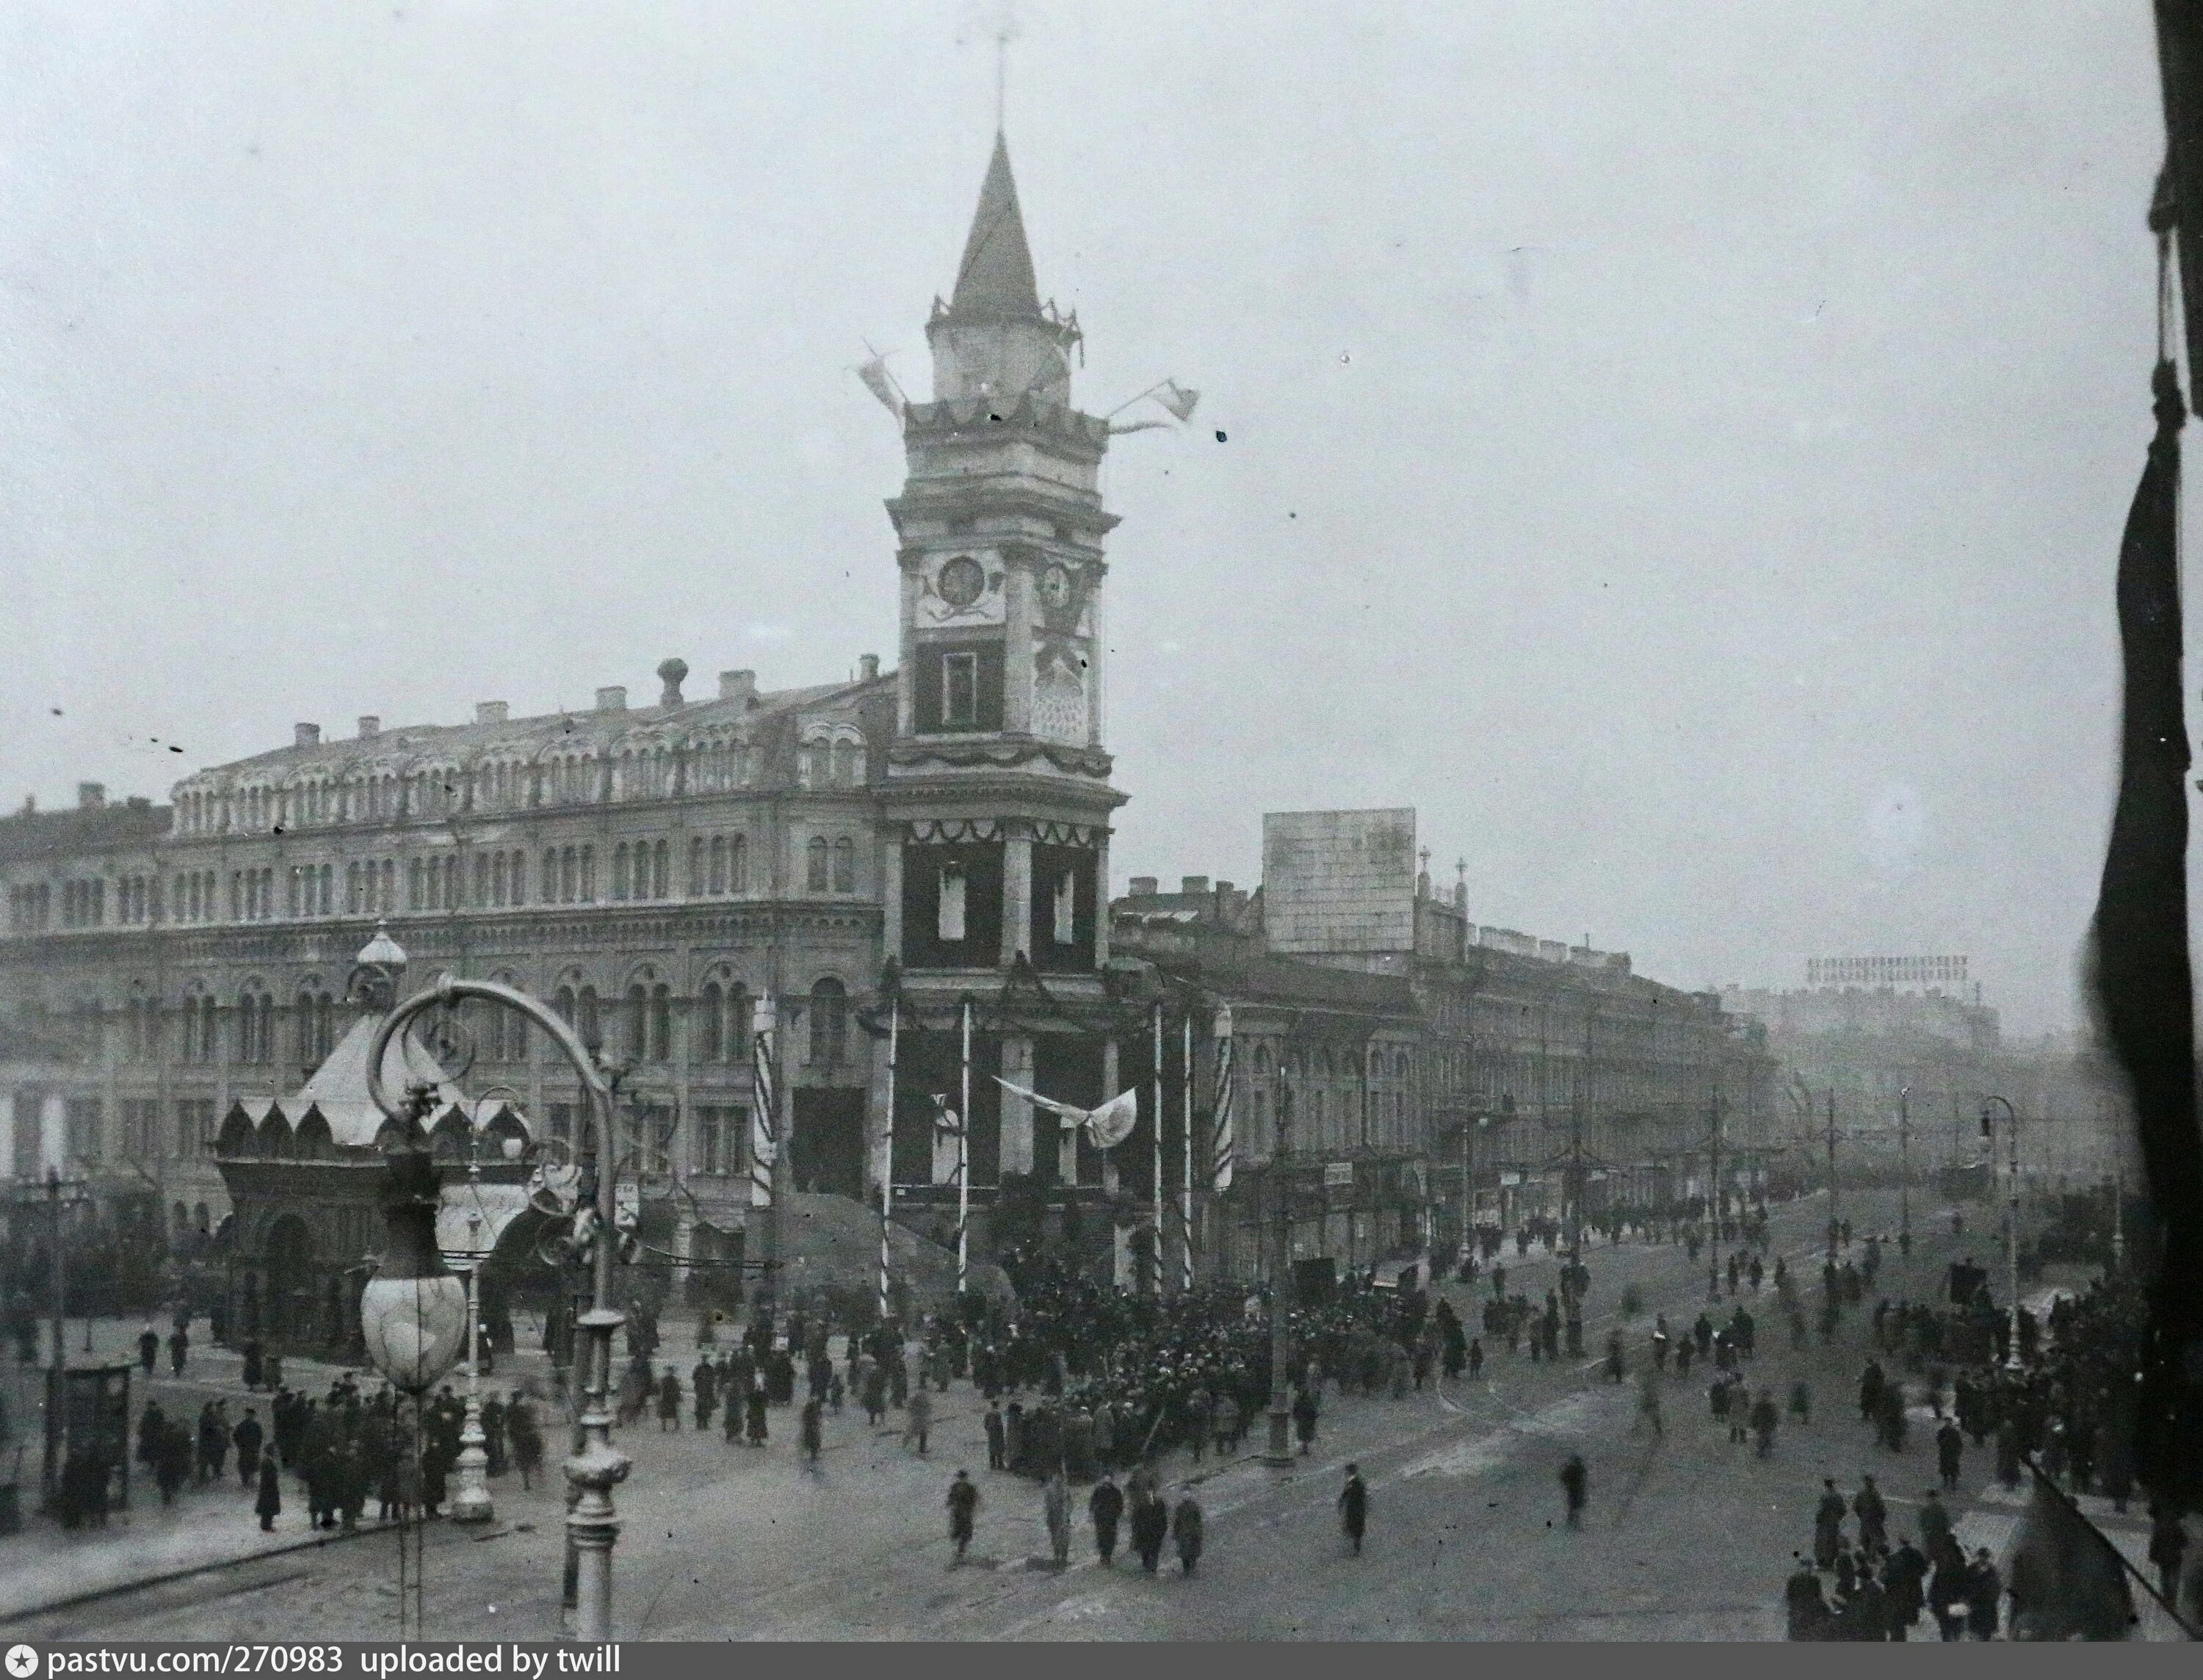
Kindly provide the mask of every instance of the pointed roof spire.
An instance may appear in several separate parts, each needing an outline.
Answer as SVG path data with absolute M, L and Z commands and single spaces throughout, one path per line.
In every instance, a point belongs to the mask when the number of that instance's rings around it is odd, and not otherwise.
M 960 315 L 997 316 L 1040 314 L 1037 282 L 1003 135 L 1000 130 L 966 246 L 950 304 L 950 313 Z

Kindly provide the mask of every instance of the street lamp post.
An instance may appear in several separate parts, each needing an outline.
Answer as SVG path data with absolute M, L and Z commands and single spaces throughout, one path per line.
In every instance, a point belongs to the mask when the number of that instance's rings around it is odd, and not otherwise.
M 588 1337 L 579 1446 L 564 1466 L 575 1498 L 567 1518 L 568 1530 L 579 1559 L 575 1632 L 584 1641 L 607 1642 L 612 1638 L 611 1555 L 619 1530 L 611 1490 L 629 1476 L 631 1462 L 611 1444 L 611 1383 L 614 1336 L 626 1319 L 613 1306 L 617 1170 L 612 1093 L 608 1078 L 570 1024 L 538 999 L 507 985 L 446 975 L 434 986 L 396 1005 L 380 1024 L 368 1052 L 369 1093 L 382 1113 L 395 1117 L 400 1111 L 382 1084 L 383 1058 L 391 1041 L 413 1017 L 434 1006 L 450 1007 L 462 999 L 477 998 L 514 1011 L 538 1025 L 572 1065 L 585 1095 L 598 1146 L 592 1310 L 581 1316 L 578 1326 Z
M 451 1518 L 456 1523 L 487 1523 L 494 1518 L 494 1507 L 487 1481 L 487 1459 L 480 1378 L 480 1295 L 481 1268 L 487 1257 L 481 1251 L 481 1234 L 483 1223 L 476 1188 L 475 1207 L 468 1213 L 469 1251 L 465 1276 L 467 1293 L 467 1394 L 458 1459 L 458 1488 L 452 1503 Z M 479 1185 L 478 1140 L 468 1165 L 470 1188 Z
M 1985 1099 L 1982 1118 L 1983 1136 L 1993 1138 L 1990 1105 L 2002 1105 L 2007 1117 L 2008 1155 L 2008 1185 L 2005 1241 L 2008 1274 L 2010 1332 L 2005 1368 L 2016 1371 L 2021 1368 L 2020 1336 L 2021 1312 L 2018 1237 L 2020 1211 L 2020 1188 L 2019 1119 L 2015 1106 L 2001 1096 L 1992 1094 Z

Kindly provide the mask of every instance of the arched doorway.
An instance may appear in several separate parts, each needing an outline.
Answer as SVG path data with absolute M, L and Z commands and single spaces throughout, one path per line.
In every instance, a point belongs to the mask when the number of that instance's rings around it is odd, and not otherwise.
M 268 1286 L 264 1306 L 268 1338 L 279 1347 L 296 1348 L 319 1340 L 321 1305 L 317 1298 L 314 1241 L 308 1223 L 297 1214 L 285 1214 L 275 1218 L 269 1227 L 263 1245 Z

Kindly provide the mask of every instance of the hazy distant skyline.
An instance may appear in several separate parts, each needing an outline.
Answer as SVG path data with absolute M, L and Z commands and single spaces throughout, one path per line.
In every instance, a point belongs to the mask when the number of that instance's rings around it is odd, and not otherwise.
M 2147 6 L 1941 1 L 1905 7 L 1022 5 L 1006 124 L 1041 286 L 1086 327 L 1080 406 L 1102 413 L 1166 374 L 1205 393 L 1190 428 L 1119 438 L 1112 451 L 1107 731 L 1122 789 L 1113 873 L 1258 880 L 1264 811 L 1413 805 L 1442 886 L 1464 858 L 1473 918 L 1632 952 L 1640 970 L 1679 984 L 1801 984 L 1810 956 L 1964 952 L 2015 1033 L 2066 1025 L 2111 800 L 2118 691 L 2111 585 L 2119 528 L 2147 437 L 2153 273 L 2143 219 L 2163 141 Z M 481 699 L 541 713 L 618 682 L 647 702 L 663 657 L 795 687 L 895 659 L 896 434 L 852 373 L 870 339 L 922 396 L 927 306 L 949 286 L 994 132 L 994 52 L 977 6 L 402 3 L 374 7 L 17 5 L 0 18 L 0 469 L 12 657 L 0 670 L 0 797 L 66 805 L 80 780 L 160 799 L 184 771 L 283 745 L 294 722 L 460 722 Z

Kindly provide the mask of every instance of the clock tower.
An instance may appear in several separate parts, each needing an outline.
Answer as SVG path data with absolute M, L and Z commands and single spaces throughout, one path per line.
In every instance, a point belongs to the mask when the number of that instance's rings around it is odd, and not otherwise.
M 1043 1187 L 1101 1182 L 1101 1166 L 1051 1120 L 1037 1141 L 1031 1104 L 1003 1092 L 992 1076 L 1072 1103 L 1094 1104 L 1114 1092 L 1113 1056 L 1105 1055 L 1108 817 L 1119 804 L 1102 737 L 1104 539 L 1116 520 L 1102 509 L 1097 482 L 1110 427 L 1073 406 L 1070 356 L 1082 336 L 1075 316 L 1041 302 L 1005 141 L 998 134 L 952 291 L 928 321 L 934 399 L 905 409 L 906 484 L 887 507 L 898 539 L 901 592 L 898 714 L 881 796 L 887 862 L 885 949 L 900 962 L 914 1033 L 895 1094 L 895 1182 L 927 1182 L 933 1094 L 960 1092 L 962 1002 L 972 999 L 977 1021 L 969 1118 L 975 1194 L 1021 1174 Z

